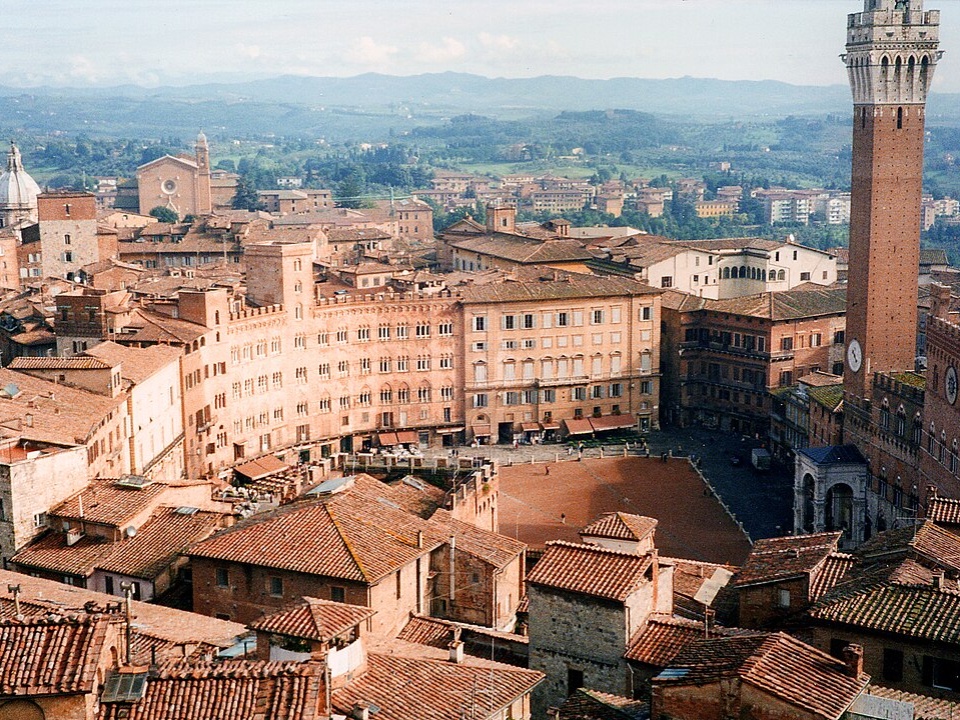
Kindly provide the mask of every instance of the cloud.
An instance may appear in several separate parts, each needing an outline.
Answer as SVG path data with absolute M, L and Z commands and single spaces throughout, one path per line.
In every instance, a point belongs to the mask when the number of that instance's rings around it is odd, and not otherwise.
M 393 57 L 397 54 L 398 50 L 395 46 L 381 45 L 368 36 L 362 36 L 356 40 L 346 52 L 345 57 L 351 63 L 367 67 L 379 67 L 388 65 Z
M 514 51 L 520 47 L 520 42 L 517 38 L 503 34 L 496 35 L 485 32 L 481 32 L 478 36 L 480 43 L 484 48 L 497 51 Z
M 260 45 L 249 45 L 240 43 L 236 47 L 238 52 L 241 57 L 252 59 L 256 59 L 262 57 L 262 51 Z
M 419 45 L 418 51 L 416 56 L 419 61 L 432 64 L 445 63 L 449 63 L 463 58 L 466 54 L 466 48 L 462 42 L 450 37 L 445 37 L 437 44 L 433 44 L 424 42 Z
M 68 60 L 68 68 L 67 75 L 72 79 L 83 82 L 96 83 L 101 79 L 102 70 L 96 67 L 94 63 L 89 57 L 82 55 L 71 55 Z

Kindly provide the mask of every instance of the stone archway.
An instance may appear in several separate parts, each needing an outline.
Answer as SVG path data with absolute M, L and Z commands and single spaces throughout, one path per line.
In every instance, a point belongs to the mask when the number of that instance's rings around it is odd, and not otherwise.
M 826 492 L 825 515 L 825 529 L 829 531 L 843 530 L 845 539 L 850 539 L 855 520 L 854 511 L 854 491 L 850 486 L 844 483 L 838 483 L 831 486 Z

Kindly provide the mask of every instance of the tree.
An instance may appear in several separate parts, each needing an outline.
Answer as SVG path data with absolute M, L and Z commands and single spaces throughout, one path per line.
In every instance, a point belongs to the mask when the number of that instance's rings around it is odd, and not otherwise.
M 260 209 L 260 201 L 257 192 L 246 182 L 245 175 L 238 178 L 235 194 L 231 205 L 235 209 L 253 211 Z
M 169 208 L 161 206 L 157 206 L 149 211 L 149 214 L 158 220 L 158 222 L 167 223 L 177 223 L 179 219 L 178 214 L 173 210 Z

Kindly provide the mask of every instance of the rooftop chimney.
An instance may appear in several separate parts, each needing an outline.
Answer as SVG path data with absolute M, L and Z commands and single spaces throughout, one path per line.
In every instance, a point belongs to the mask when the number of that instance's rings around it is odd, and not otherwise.
M 937 590 L 943 589 L 944 575 L 943 571 L 938 571 L 933 573 L 932 578 L 932 587 Z
M 464 643 L 458 640 L 448 644 L 450 661 L 457 664 L 462 664 L 464 660 Z
M 863 649 L 861 645 L 857 644 L 850 644 L 843 649 L 842 658 L 846 666 L 846 673 L 853 678 L 859 678 L 863 671 Z
M 560 720 L 561 715 L 559 707 L 549 707 L 546 712 L 548 718 L 552 720 Z
M 930 314 L 941 319 L 947 319 L 950 310 L 951 292 L 951 287 L 934 282 L 930 286 L 931 308 Z

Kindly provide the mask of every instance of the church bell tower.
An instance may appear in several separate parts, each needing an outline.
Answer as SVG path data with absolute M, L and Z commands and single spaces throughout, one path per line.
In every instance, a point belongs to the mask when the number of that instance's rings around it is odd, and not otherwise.
M 925 101 L 939 57 L 939 10 L 923 11 L 923 0 L 864 0 L 864 12 L 848 15 L 845 60 L 853 98 L 854 110 L 846 340 L 847 344 L 844 383 L 849 402 L 868 397 L 874 372 L 909 371 L 915 368 L 920 219 L 923 162 Z

